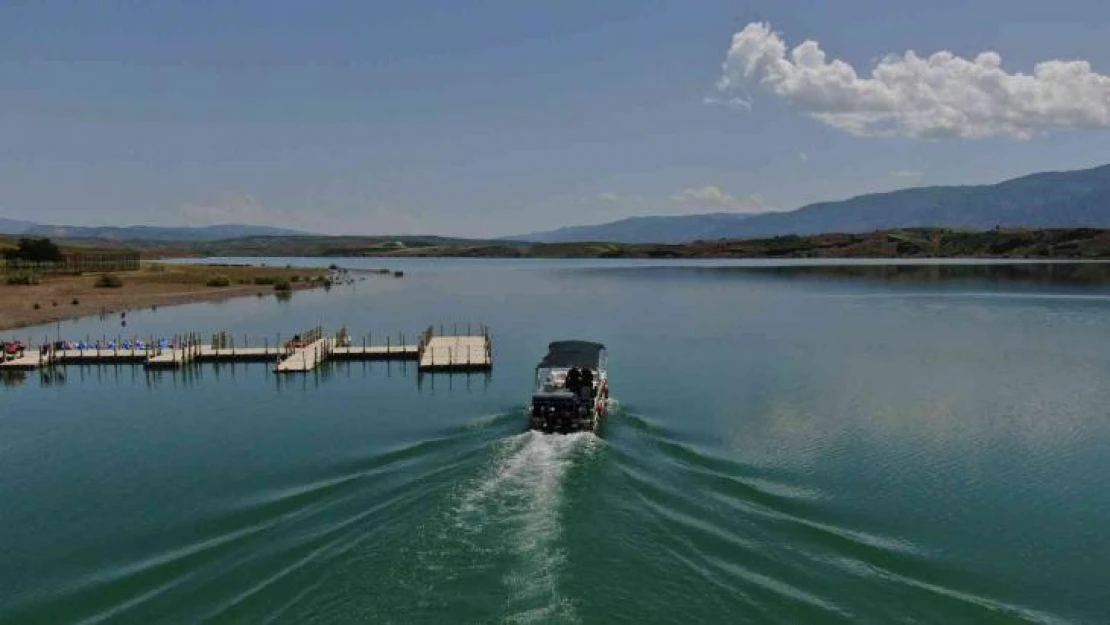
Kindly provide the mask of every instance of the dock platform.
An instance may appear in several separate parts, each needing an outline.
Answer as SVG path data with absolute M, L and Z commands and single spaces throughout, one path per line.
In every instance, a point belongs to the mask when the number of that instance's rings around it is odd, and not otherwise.
M 367 339 L 360 345 L 353 344 L 344 330 L 333 337 L 326 336 L 320 327 L 298 335 L 295 343 L 277 341 L 258 347 L 235 347 L 233 342 L 213 338 L 212 343 L 202 345 L 199 333 L 180 335 L 180 339 L 157 346 L 120 342 L 109 346 L 57 349 L 45 340 L 43 346 L 26 348 L 21 357 L 0 361 L 0 370 L 30 370 L 62 365 L 125 364 L 142 365 L 148 368 L 176 368 L 207 362 L 271 362 L 275 373 L 308 373 L 330 360 L 415 360 L 421 373 L 489 370 L 492 366 L 492 339 L 487 328 L 480 326 L 478 334 L 469 334 L 469 329 L 463 330 L 466 334 L 437 335 L 432 327 L 418 334 L 416 343 L 405 342 L 403 333 L 395 344 L 387 340 L 385 345 L 371 345 Z
M 21 357 L 4 361 L 0 361 L 0 369 L 19 370 L 31 370 L 39 368 L 42 363 L 42 355 L 40 351 L 36 350 L 26 350 Z
M 424 371 L 452 371 L 489 369 L 492 364 L 491 340 L 488 334 L 473 336 L 434 336 L 427 341 L 420 356 L 419 368 Z

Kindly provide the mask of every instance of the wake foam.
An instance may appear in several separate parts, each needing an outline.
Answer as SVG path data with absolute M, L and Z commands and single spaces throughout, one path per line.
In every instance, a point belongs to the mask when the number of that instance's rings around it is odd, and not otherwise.
M 496 442 L 491 465 L 461 497 L 455 513 L 455 530 L 476 540 L 481 534 L 498 546 L 496 555 L 508 558 L 512 562 L 502 581 L 508 593 L 508 622 L 577 622 L 573 605 L 559 593 L 559 577 L 565 562 L 565 554 L 561 544 L 563 529 L 561 510 L 564 499 L 563 487 L 566 475 L 576 458 L 595 453 L 605 444 L 591 433 L 552 435 L 530 432 Z

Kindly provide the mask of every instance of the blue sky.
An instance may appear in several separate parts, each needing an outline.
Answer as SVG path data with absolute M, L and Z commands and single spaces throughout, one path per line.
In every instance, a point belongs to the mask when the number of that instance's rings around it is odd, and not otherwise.
M 50 223 L 153 224 L 269 223 L 332 233 L 430 233 L 469 236 L 504 235 L 638 215 L 795 208 L 810 202 L 916 185 L 991 182 L 1035 171 L 1082 168 L 1110 162 L 1109 91 L 1101 80 L 1110 69 L 1110 3 L 1091 0 L 1000 0 L 909 2 L 863 0 L 767 2 L 704 0 L 560 0 L 412 1 L 70 2 L 12 0 L 0 7 L 0 216 Z M 962 66 L 940 65 L 928 80 L 945 85 L 942 105 L 896 98 L 905 92 L 861 80 L 823 92 L 836 66 L 820 65 L 808 73 L 769 52 L 781 38 L 789 49 L 809 39 L 866 78 L 881 59 L 913 50 L 923 57 L 943 50 L 970 60 L 983 51 L 996 51 L 1015 91 L 964 101 L 956 94 L 998 83 L 997 76 L 965 77 Z M 1086 60 L 1091 73 L 1049 86 L 1069 94 L 1047 110 L 1026 111 L 1018 75 L 1051 60 Z M 893 112 L 865 108 L 873 87 L 896 99 Z M 729 48 L 740 31 L 752 33 L 758 48 Z M 935 122 L 953 110 L 976 122 Z M 748 84 L 716 88 L 724 73 Z M 744 30 L 751 23 L 768 23 L 772 34 Z M 759 54 L 750 76 L 741 70 Z M 998 125 L 1018 117 L 1017 128 Z

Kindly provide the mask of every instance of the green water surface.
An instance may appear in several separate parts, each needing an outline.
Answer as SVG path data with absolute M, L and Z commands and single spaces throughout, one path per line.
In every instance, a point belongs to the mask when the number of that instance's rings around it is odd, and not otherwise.
M 493 329 L 495 366 L 491 375 L 419 376 L 411 363 L 342 363 L 309 375 L 279 378 L 263 363 L 150 373 L 133 366 L 76 367 L 7 378 L 0 394 L 0 623 L 920 623 L 1105 622 L 1110 609 L 1105 573 L 1110 562 L 1110 291 L 1101 265 L 786 266 L 576 261 L 411 261 L 401 263 L 405 278 L 375 276 L 327 291 L 301 292 L 285 303 L 266 297 L 128 313 L 126 328 L 115 315 L 17 332 L 16 337 L 146 336 L 223 329 L 257 344 L 318 324 L 378 341 L 434 324 L 487 323 Z M 524 431 L 532 369 L 550 341 L 570 337 L 606 343 L 616 407 L 599 435 L 544 436 Z M 349 267 L 374 267 L 382 262 L 347 260 Z

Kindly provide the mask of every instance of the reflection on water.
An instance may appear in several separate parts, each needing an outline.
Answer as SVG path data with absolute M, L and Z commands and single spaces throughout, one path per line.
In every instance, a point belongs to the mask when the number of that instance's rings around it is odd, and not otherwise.
M 915 285 L 926 284 L 963 283 L 989 284 L 997 286 L 1074 286 L 1089 287 L 1110 285 L 1110 263 L 1013 263 L 991 264 L 884 264 L 767 266 L 763 267 L 723 267 L 705 268 L 700 271 L 731 273 L 782 280 L 836 279 Z
M 1099 582 L 1110 559 L 1110 494 L 1103 477 L 1110 472 L 1110 350 L 1110 302 L 1104 265 L 805 263 L 463 262 L 411 262 L 400 279 L 298 294 L 279 306 L 259 298 L 128 313 L 128 327 L 143 337 L 223 330 L 253 346 L 315 326 L 390 337 L 458 319 L 483 320 L 497 336 L 496 374 L 421 375 L 414 362 L 335 362 L 307 375 L 276 376 L 268 363 L 208 365 L 148 372 L 140 366 L 80 366 L 5 374 L 0 409 L 0 622 L 478 622 L 999 622 L 1103 622 L 1110 603 Z M 550 340 L 586 337 L 608 345 L 613 392 L 622 399 L 597 435 L 560 438 L 525 433 L 534 366 Z M 95 318 L 61 327 L 62 334 L 100 336 L 118 331 Z
M 257 375 L 259 370 L 272 371 L 272 365 L 254 362 L 213 362 L 192 364 L 174 368 L 146 368 L 140 364 L 105 364 L 57 365 L 31 370 L 7 369 L 0 372 L 0 384 L 7 387 L 17 387 L 35 379 L 40 387 L 62 386 L 70 382 L 81 384 L 118 383 L 122 380 L 135 384 L 142 383 L 149 391 L 165 387 L 180 388 L 203 388 L 206 383 L 234 383 L 249 371 Z M 413 381 L 419 394 L 434 394 L 438 392 L 487 392 L 492 380 L 492 371 L 476 372 L 465 371 L 433 372 L 419 371 L 417 364 L 406 360 L 344 361 L 323 362 L 311 372 L 268 376 L 275 390 L 321 388 L 333 378 L 340 377 L 347 379 L 377 376 L 387 379 L 399 378 Z

